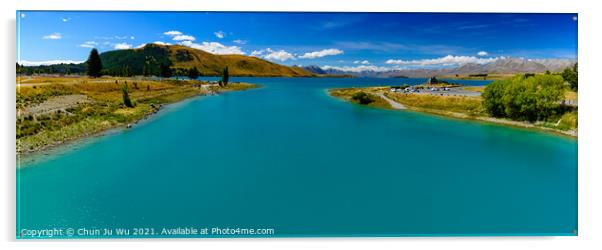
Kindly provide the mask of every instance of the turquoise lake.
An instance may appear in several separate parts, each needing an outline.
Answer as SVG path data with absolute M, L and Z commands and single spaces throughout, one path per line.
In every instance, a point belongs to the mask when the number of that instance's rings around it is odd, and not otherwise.
M 126 130 L 117 130 L 105 135 L 84 140 L 46 156 L 27 159 L 17 171 L 17 233 L 24 229 L 73 228 L 153 228 L 157 234 L 162 228 L 190 227 L 251 228 L 273 228 L 275 233 L 268 237 L 334 236 L 443 236 L 466 235 L 575 235 L 577 228 L 577 140 L 546 133 L 477 122 L 452 119 L 408 111 L 380 110 L 347 103 L 331 97 L 326 92 L 327 88 L 418 83 L 425 79 L 315 78 L 236 78 L 232 80 L 263 84 L 259 89 L 190 99 L 167 107 L 157 115 Z M 210 235 L 196 237 L 267 237 L 249 235 Z M 465 84 L 484 85 L 485 81 L 464 81 Z M 131 237 L 170 237 L 166 235 L 130 236 Z

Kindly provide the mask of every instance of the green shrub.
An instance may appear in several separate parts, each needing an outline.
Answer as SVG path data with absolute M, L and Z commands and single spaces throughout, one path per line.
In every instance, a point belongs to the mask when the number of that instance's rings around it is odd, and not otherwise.
M 564 93 L 563 81 L 562 77 L 553 75 L 542 75 L 528 76 L 520 75 L 509 79 L 496 81 L 488 85 L 483 92 L 483 105 L 489 114 L 495 117 L 505 117 L 517 120 L 525 120 L 529 121 L 544 120 L 559 114 L 562 112 L 560 102 L 563 97 Z
M 575 112 L 569 112 L 564 114 L 560 119 L 556 128 L 563 130 L 568 130 L 577 128 L 578 124 L 577 111 L 573 111 Z
M 561 74 L 564 80 L 570 84 L 571 89 L 576 90 L 578 89 L 578 65 L 576 64 L 574 64 L 572 68 L 566 68 Z
M 489 84 L 485 89 L 482 94 L 483 100 L 483 105 L 490 115 L 494 117 L 505 117 L 505 108 L 502 99 L 504 95 L 505 87 L 506 83 L 504 79 L 500 81 L 495 81 Z
M 371 103 L 375 101 L 375 98 L 370 94 L 361 91 L 352 95 L 352 99 L 360 103 L 361 104 L 366 105 Z

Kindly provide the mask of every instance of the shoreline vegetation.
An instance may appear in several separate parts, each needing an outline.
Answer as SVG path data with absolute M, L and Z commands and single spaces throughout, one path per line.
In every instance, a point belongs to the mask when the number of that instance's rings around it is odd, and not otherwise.
M 563 110 L 543 119 L 531 120 L 506 117 L 492 115 L 486 106 L 482 93 L 486 91 L 486 86 L 467 86 L 440 84 L 422 84 L 413 86 L 412 89 L 420 89 L 415 91 L 399 91 L 400 87 L 390 86 L 343 88 L 329 89 L 328 93 L 333 97 L 357 104 L 376 108 L 389 109 L 406 109 L 418 112 L 427 113 L 452 118 L 499 124 L 502 125 L 544 131 L 575 138 L 578 136 L 577 123 L 577 106 L 554 105 L 554 110 Z M 567 88 L 562 88 L 562 100 L 558 103 L 577 103 L 577 93 Z M 391 102 L 392 101 L 401 105 L 395 107 Z M 502 97 L 496 96 L 495 98 L 502 99 Z
M 122 77 L 106 76 L 93 78 L 82 76 L 17 76 L 17 101 L 16 105 L 17 115 L 17 156 L 22 157 L 34 153 L 40 152 L 87 137 L 95 136 L 111 129 L 122 128 L 128 128 L 158 112 L 164 105 L 179 102 L 195 96 L 214 95 L 224 92 L 233 91 L 240 91 L 259 87 L 255 84 L 245 83 L 228 83 L 193 80 L 177 80 L 169 78 L 165 79 L 156 77 Z

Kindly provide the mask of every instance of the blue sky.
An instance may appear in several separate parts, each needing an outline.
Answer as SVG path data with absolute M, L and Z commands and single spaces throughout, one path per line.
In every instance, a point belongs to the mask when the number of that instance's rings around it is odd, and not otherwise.
M 116 49 L 133 48 L 152 42 L 179 44 L 219 54 L 242 54 L 255 56 L 286 65 L 313 65 L 354 68 L 427 67 L 447 67 L 469 62 L 484 63 L 501 57 L 546 58 L 577 59 L 577 19 L 575 14 L 492 14 L 376 13 L 283 13 L 215 12 L 64 12 L 22 11 L 17 13 L 19 61 L 39 62 L 48 61 L 82 61 L 86 59 L 91 48 L 95 47 L 102 52 Z

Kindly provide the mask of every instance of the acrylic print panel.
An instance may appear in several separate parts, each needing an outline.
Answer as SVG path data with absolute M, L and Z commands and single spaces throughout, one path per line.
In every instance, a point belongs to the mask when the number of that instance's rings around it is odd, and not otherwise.
M 179 12 L 29 11 L 18 11 L 17 16 L 17 217 L 17 239 L 51 238 L 342 237 L 385 236 L 577 236 L 577 14 L 380 13 Z

